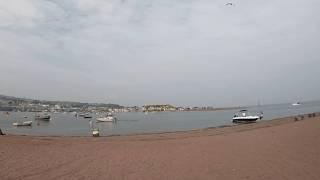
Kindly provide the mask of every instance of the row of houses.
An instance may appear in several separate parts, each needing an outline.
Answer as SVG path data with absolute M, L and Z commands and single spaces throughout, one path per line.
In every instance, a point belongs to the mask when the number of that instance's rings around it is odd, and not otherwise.
M 143 112 L 158 111 L 210 111 L 215 110 L 212 106 L 200 107 L 176 107 L 172 105 L 166 104 L 164 105 L 148 105 L 142 106 L 142 110 Z
M 142 110 L 143 112 L 154 111 L 175 111 L 177 110 L 176 107 L 173 106 L 168 104 L 164 104 L 166 105 L 148 105 L 142 106 Z

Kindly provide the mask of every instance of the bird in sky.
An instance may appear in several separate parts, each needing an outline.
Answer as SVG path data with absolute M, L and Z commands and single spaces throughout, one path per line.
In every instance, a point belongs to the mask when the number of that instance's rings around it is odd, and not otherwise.
M 230 2 L 225 4 L 227 6 L 233 6 L 234 4 Z

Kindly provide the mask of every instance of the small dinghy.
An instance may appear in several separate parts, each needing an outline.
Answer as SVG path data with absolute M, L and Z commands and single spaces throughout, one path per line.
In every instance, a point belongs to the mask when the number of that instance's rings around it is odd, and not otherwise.
M 32 125 L 32 121 L 25 121 L 23 122 L 16 122 L 11 125 L 15 126 L 31 126 Z
M 92 136 L 95 137 L 99 137 L 100 133 L 99 135 L 99 129 L 93 129 L 92 132 Z

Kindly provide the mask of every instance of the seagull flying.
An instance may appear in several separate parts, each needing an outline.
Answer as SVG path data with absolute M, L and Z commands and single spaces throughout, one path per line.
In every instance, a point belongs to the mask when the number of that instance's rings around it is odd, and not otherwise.
M 227 6 L 233 6 L 233 3 L 229 2 L 230 3 L 224 4 Z

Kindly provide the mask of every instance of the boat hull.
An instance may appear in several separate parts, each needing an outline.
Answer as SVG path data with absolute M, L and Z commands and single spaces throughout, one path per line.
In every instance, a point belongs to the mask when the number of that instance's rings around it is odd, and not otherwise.
M 235 117 L 233 118 L 233 122 L 254 122 L 258 120 L 259 119 L 261 118 L 258 116 L 253 116 L 251 117 Z
M 97 118 L 97 121 L 100 122 L 115 122 L 116 120 L 116 118 L 111 118 L 105 117 L 107 118 Z
M 27 121 L 22 123 L 15 122 L 17 123 L 13 123 L 13 126 L 31 126 L 32 125 L 32 121 Z
M 92 131 L 92 136 L 95 137 L 99 137 L 100 135 L 99 130 L 95 129 Z
M 50 121 L 50 118 L 34 118 L 37 120 Z
M 35 120 L 41 120 L 48 121 L 52 118 L 51 117 L 50 115 L 37 115 L 36 117 L 35 115 Z

